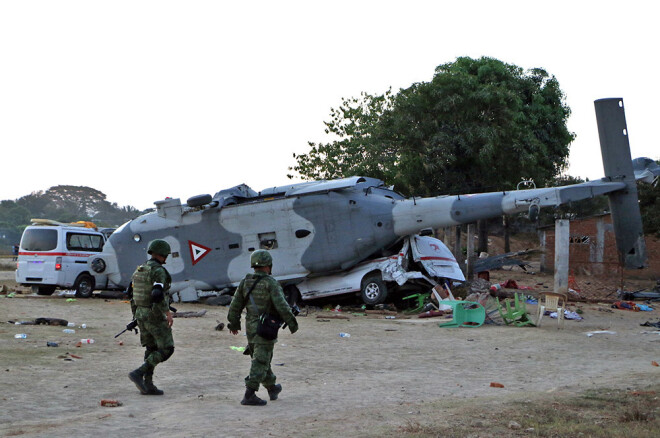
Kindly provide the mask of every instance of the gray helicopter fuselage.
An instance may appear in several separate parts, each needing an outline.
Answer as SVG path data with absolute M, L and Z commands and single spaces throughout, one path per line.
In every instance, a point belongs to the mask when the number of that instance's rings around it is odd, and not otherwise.
M 237 285 L 250 269 L 250 254 L 256 249 L 268 249 L 274 258 L 273 274 L 279 281 L 295 283 L 307 278 L 342 272 L 377 256 L 400 240 L 424 230 L 469 223 L 506 214 L 526 212 L 533 218 L 541 207 L 556 206 L 601 195 L 610 197 L 621 262 L 628 267 L 643 267 L 647 261 L 635 184 L 636 180 L 657 181 L 660 170 L 653 160 L 641 159 L 631 161 L 622 99 L 603 99 L 595 102 L 606 176 L 602 179 L 567 186 L 464 195 L 406 199 L 375 178 L 355 177 L 324 181 L 313 181 L 266 189 L 258 193 L 243 185 L 220 191 L 213 196 L 203 195 L 191 198 L 183 206 L 178 198 L 156 201 L 156 211 L 139 217 L 125 224 L 111 235 L 101 254 L 90 259 L 91 270 L 100 275 L 105 275 L 118 286 L 127 287 L 137 266 L 145 261 L 147 245 L 153 239 L 165 239 L 173 249 L 166 265 L 173 279 L 172 292 L 192 288 L 199 290 L 216 290 Z

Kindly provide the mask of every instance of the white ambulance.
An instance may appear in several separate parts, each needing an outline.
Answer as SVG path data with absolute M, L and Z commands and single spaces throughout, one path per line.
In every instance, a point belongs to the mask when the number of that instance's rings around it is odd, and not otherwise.
M 51 295 L 57 287 L 64 289 L 72 289 L 76 291 L 76 296 L 86 298 L 91 296 L 95 288 L 108 288 L 107 276 L 93 275 L 89 272 L 87 262 L 89 257 L 100 253 L 108 236 L 112 231 L 99 230 L 92 222 L 65 223 L 44 219 L 32 219 L 32 224 L 24 230 L 20 243 L 16 273 L 16 282 L 25 286 L 31 286 L 34 292 L 40 295 Z

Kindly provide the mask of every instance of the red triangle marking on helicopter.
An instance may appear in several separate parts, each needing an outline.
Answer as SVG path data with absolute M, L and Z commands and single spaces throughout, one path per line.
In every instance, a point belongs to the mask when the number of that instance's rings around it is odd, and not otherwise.
M 192 263 L 194 265 L 207 255 L 212 249 L 198 243 L 192 241 L 188 241 L 189 247 Z

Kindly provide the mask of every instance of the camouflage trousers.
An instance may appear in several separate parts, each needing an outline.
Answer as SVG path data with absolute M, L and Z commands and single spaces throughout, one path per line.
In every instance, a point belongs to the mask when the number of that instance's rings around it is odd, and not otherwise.
M 251 362 L 250 374 L 245 379 L 245 384 L 247 388 L 257 391 L 259 389 L 259 385 L 262 384 L 266 389 L 274 385 L 276 381 L 276 377 L 273 373 L 271 367 L 271 363 L 273 355 L 274 343 L 249 343 L 252 361 Z
M 147 375 L 152 375 L 156 365 L 167 360 L 173 354 L 174 346 L 172 331 L 162 313 L 152 311 L 152 309 L 144 307 L 137 307 L 135 315 L 140 333 L 140 339 L 141 345 L 145 347 L 144 364 L 139 368 Z

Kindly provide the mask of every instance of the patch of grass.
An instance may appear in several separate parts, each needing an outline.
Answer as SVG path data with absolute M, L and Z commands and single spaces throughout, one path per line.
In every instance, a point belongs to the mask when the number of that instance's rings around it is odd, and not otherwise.
M 606 389 L 591 390 L 575 396 L 542 396 L 535 399 L 498 405 L 489 410 L 485 407 L 461 407 L 461 418 L 465 419 L 488 418 L 488 421 L 476 421 L 465 425 L 447 424 L 446 420 L 432 412 L 423 420 L 409 421 L 398 429 L 396 436 L 411 438 L 435 436 L 452 437 L 501 436 L 572 437 L 587 437 L 602 438 L 616 436 L 624 436 L 628 438 L 649 438 L 658 436 L 660 426 L 660 384 L 653 387 L 638 391 Z

